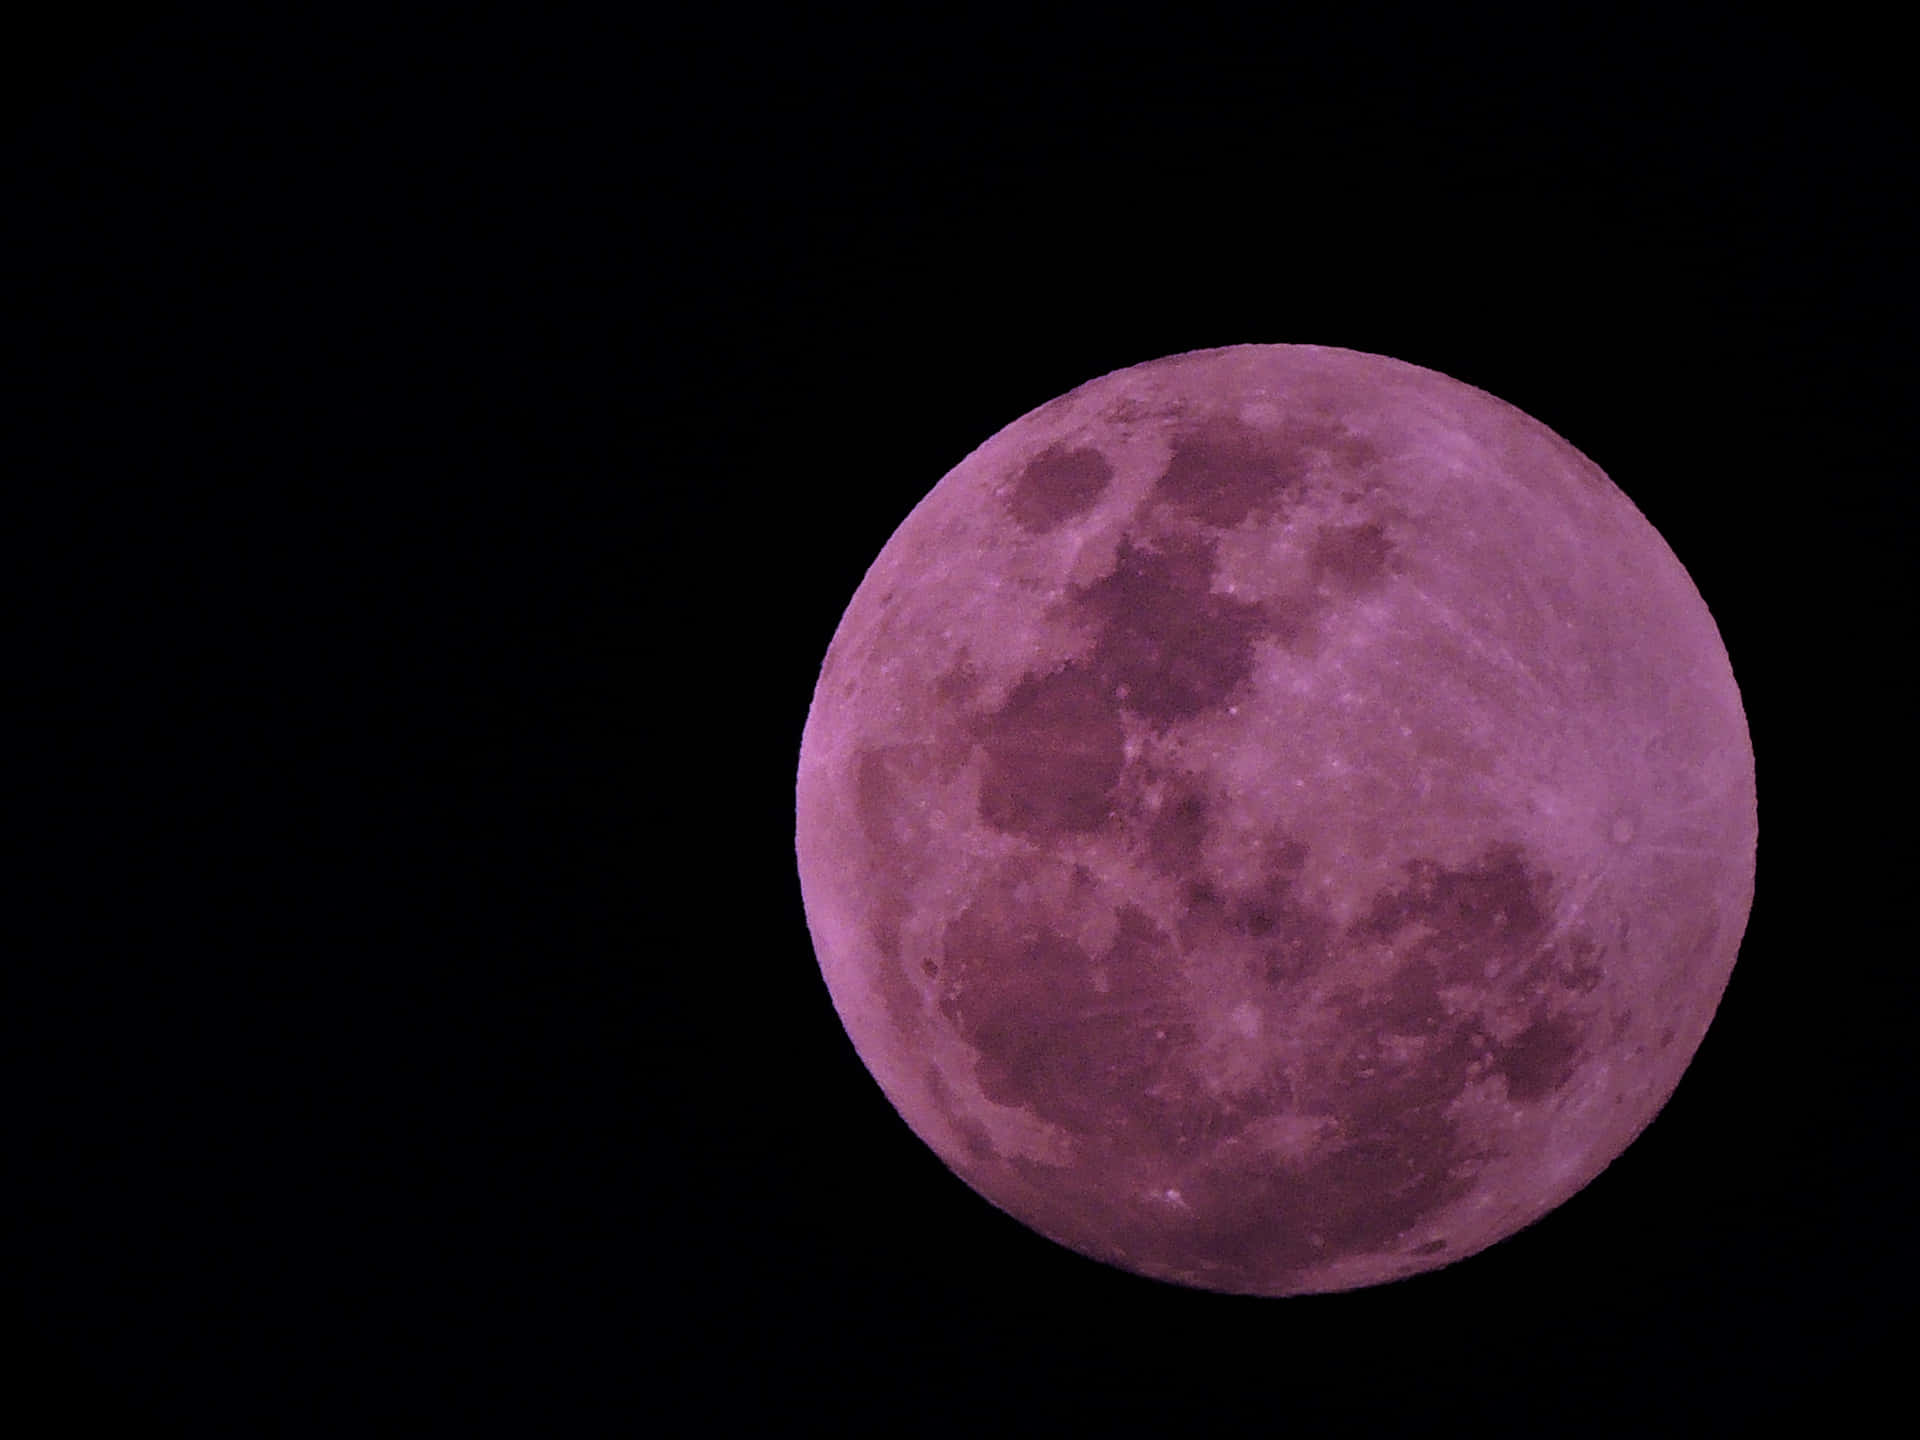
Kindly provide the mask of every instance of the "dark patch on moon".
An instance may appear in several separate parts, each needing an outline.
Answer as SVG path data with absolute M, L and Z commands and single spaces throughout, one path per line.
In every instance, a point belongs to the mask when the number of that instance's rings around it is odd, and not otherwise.
M 1407 864 L 1408 883 L 1378 895 L 1355 926 L 1359 936 L 1386 941 L 1416 923 L 1430 933 L 1418 943 L 1419 953 L 1433 960 L 1450 983 L 1486 984 L 1490 966 L 1495 974 L 1509 972 L 1530 959 L 1549 928 L 1551 880 L 1547 872 L 1528 866 L 1523 848 L 1509 843 L 1489 847 L 1478 860 L 1454 869 L 1426 859 Z
M 1214 417 L 1176 433 L 1168 463 L 1157 484 L 1158 496 L 1204 523 L 1224 528 L 1238 525 L 1258 509 L 1269 510 L 1305 486 L 1308 456 L 1279 444 L 1263 432 L 1230 417 Z
M 1435 1033 L 1447 1020 L 1440 996 L 1441 975 L 1430 959 L 1415 958 L 1397 969 L 1387 991 L 1385 1000 L 1372 1011 L 1376 1019 L 1395 1033 L 1406 1035 L 1423 1035 Z
M 1314 1259 L 1379 1250 L 1467 1191 L 1481 1158 L 1463 1139 L 1446 1111 L 1471 1081 L 1473 1064 L 1484 1053 L 1486 1037 L 1474 1020 L 1450 1021 L 1436 1000 L 1420 1014 L 1410 1017 L 1402 1002 L 1364 1003 L 1343 1013 L 1351 1031 L 1351 1046 L 1322 1073 L 1319 1103 L 1338 1118 L 1340 1143 L 1331 1154 L 1305 1167 L 1298 1178 L 1302 1202 L 1322 1217 L 1314 1227 L 1325 1243 Z M 1388 1041 L 1407 1025 L 1427 1037 L 1408 1050 Z
M 1204 524 L 1230 529 L 1256 514 L 1270 517 L 1298 497 L 1309 483 L 1315 459 L 1325 456 L 1350 467 L 1366 463 L 1374 457 L 1373 447 L 1332 420 L 1307 417 L 1290 420 L 1271 428 L 1256 427 L 1231 416 L 1213 416 L 1176 432 L 1169 461 L 1156 486 L 1156 497 Z
M 982 685 L 981 675 L 972 663 L 969 655 L 963 648 L 955 662 L 937 678 L 934 684 L 934 695 L 939 704 L 952 712 L 962 710 L 974 699 Z
M 1458 1092 L 1420 1094 L 1411 1088 L 1403 1092 L 1409 1106 L 1300 1174 L 1281 1172 L 1281 1196 L 1287 1210 L 1303 1215 L 1306 1237 L 1291 1237 L 1294 1264 L 1383 1250 L 1422 1220 L 1471 1189 L 1453 1127 L 1440 1111 Z M 1315 1234 L 1323 1241 L 1319 1252 L 1310 1243 Z
M 1602 953 L 1599 947 L 1583 936 L 1569 936 L 1561 947 L 1565 959 L 1557 976 L 1566 988 L 1577 994 L 1588 995 L 1596 991 L 1606 978 L 1606 972 L 1599 963 Z
M 1394 547 L 1381 523 L 1371 522 L 1350 526 L 1325 526 L 1317 533 L 1311 547 L 1310 560 L 1317 579 L 1334 581 L 1351 591 L 1371 589 L 1387 575 Z
M 1255 639 L 1268 628 L 1260 606 L 1211 591 L 1215 546 L 1195 537 L 1167 537 L 1156 550 L 1142 548 L 1123 535 L 1112 573 L 1076 592 L 1073 609 L 1099 629 L 1090 665 L 1112 698 L 1122 708 L 1161 725 L 1187 720 L 1224 704 L 1253 676 Z
M 1128 1152 L 1171 1153 L 1194 1128 L 1181 1115 L 1191 1101 L 1191 1087 L 1180 1083 L 1179 1058 L 1195 1040 L 1192 1024 L 1173 988 L 1177 971 L 1169 939 L 1139 907 L 1121 906 L 1116 937 L 1096 959 L 1074 940 L 1046 927 L 1047 917 L 1004 891 L 980 894 L 945 927 L 941 1009 L 979 1057 L 975 1070 L 983 1095 L 998 1105 L 1020 1107 L 1074 1134 Z
M 1284 923 L 1276 927 L 1274 934 L 1263 937 L 1257 960 L 1257 976 L 1270 986 L 1285 986 L 1309 978 L 1324 968 L 1333 957 L 1332 941 L 1333 927 L 1318 911 L 1289 904 L 1281 913 Z
M 1160 807 L 1145 825 L 1147 859 L 1162 873 L 1172 875 L 1188 874 L 1197 864 L 1206 843 L 1211 805 L 1203 785 L 1192 777 L 1180 776 L 1170 779 Z
M 1007 502 L 1010 514 L 1023 530 L 1042 535 L 1089 511 L 1110 486 L 1115 471 L 1105 455 L 1097 449 L 1053 444 L 1038 454 L 1015 476 Z
M 1526 1103 L 1536 1102 L 1551 1094 L 1570 1078 L 1582 1048 L 1580 1028 L 1570 1015 L 1562 1014 L 1539 1014 L 1519 1036 L 1498 1049 L 1496 1065 L 1506 1079 L 1510 1098 Z
M 978 735 L 987 759 L 978 802 L 981 820 L 1000 830 L 1037 840 L 1096 831 L 1106 824 L 1111 814 L 1112 794 L 1124 765 L 1124 732 L 1101 677 L 1083 666 L 1070 664 L 1054 673 L 1023 678 L 995 713 L 980 725 Z

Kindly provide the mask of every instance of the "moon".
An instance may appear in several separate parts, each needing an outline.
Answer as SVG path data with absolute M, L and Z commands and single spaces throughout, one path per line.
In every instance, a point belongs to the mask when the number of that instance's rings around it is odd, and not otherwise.
M 807 923 L 830 998 L 857 1053 L 906 1123 L 972 1190 L 1037 1232 L 1088 1257 L 1161 1281 L 1232 1294 L 1293 1295 L 1375 1286 L 1461 1260 L 1511 1235 L 1574 1195 L 1627 1147 L 1671 1097 L 1727 986 L 1753 898 L 1757 827 L 1754 761 L 1742 703 L 1721 634 L 1682 564 L 1625 494 L 1569 443 L 1502 400 L 1433 371 L 1377 355 L 1306 345 L 1239 345 L 1166 357 L 1100 377 L 1012 422 L 943 477 L 893 534 L 854 593 L 824 659 L 798 751 L 796 852 Z

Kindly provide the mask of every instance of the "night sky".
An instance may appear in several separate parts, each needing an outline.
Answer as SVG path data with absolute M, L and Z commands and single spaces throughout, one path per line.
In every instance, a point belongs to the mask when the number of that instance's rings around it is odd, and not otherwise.
M 1847 1432 L 1895 1394 L 1890 1339 L 1914 1323 L 1912 781 L 1915 129 L 1891 35 L 1828 5 L 1793 30 L 1744 16 L 1602 7 L 1581 18 L 1425 7 L 1302 22 L 1282 7 L 1046 10 L 1011 7 L 686 7 L 332 6 L 303 21 L 202 4 L 145 25 L 72 15 L 11 41 L 0 145 L 0 430 L 6 470 L 9 884 L 0 1296 L 31 1340 L 0 1365 L 37 1435 L 644 1434 L 1406 1434 L 1743 1434 L 1785 1420 Z M 1638 1143 L 1562 1209 L 1478 1257 L 1390 1288 L 1276 1302 L 1192 1293 L 1103 1268 L 1038 1238 L 963 1187 L 896 1117 L 845 1040 L 810 951 L 793 859 L 793 773 L 812 684 L 842 609 L 892 529 L 944 473 L 1003 424 L 1093 376 L 1177 351 L 1259 340 L 1387 353 L 1482 387 L 1547 424 L 1602 466 L 1666 537 L 1714 611 L 1744 694 L 1759 768 L 1758 894 L 1732 987 L 1680 1091 Z

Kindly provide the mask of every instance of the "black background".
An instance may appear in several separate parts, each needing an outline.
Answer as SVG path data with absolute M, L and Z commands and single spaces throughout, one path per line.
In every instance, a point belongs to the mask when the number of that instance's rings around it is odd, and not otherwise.
M 1893 1394 L 1891 1338 L 1911 1322 L 1911 667 L 1913 113 L 1896 99 L 1895 34 L 1825 5 L 1811 22 L 1606 6 L 1573 16 L 1369 7 L 1309 21 L 1276 7 L 1061 11 L 975 5 L 697 10 L 366 7 L 273 21 L 209 7 L 137 24 L 83 14 L 17 43 L 0 164 L 7 522 L 10 876 L 5 1301 L 34 1339 L 6 1362 L 49 1435 L 116 1422 L 136 1433 L 1162 1433 L 1752 1433 L 1780 1417 L 1846 1429 Z M 1397 356 L 1481 386 L 1543 420 L 1605 467 L 1668 539 L 1714 610 L 1744 690 L 1761 776 L 1759 893 L 1732 988 L 1678 1095 L 1628 1154 L 1558 1212 L 1477 1258 L 1383 1290 L 1274 1302 L 1189 1293 L 1108 1270 L 1041 1241 L 964 1189 L 895 1117 L 845 1041 L 813 962 L 792 861 L 793 770 L 813 677 L 845 602 L 889 533 L 938 477 L 1002 424 L 1091 377 L 1169 352 L 1249 340 L 1331 344 Z

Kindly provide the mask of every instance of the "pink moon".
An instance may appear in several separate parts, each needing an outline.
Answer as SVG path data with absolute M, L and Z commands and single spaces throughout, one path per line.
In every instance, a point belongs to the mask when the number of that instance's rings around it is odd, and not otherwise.
M 1698 1048 L 1728 982 L 1753 898 L 1757 828 L 1754 755 L 1723 638 L 1683 565 L 1626 495 L 1573 446 L 1502 400 L 1426 368 L 1334 347 L 1242 345 L 1171 356 L 1097 378 L 1011 423 L 942 477 L 893 534 L 854 593 L 826 655 L 800 743 L 796 851 L 807 922 L 831 1000 L 857 1053 L 908 1126 L 977 1194 L 1059 1245 L 1142 1276 L 1217 1292 L 1286 1296 L 1373 1286 L 1453 1263 L 1512 1235 L 1583 1188 L 1652 1122 Z

